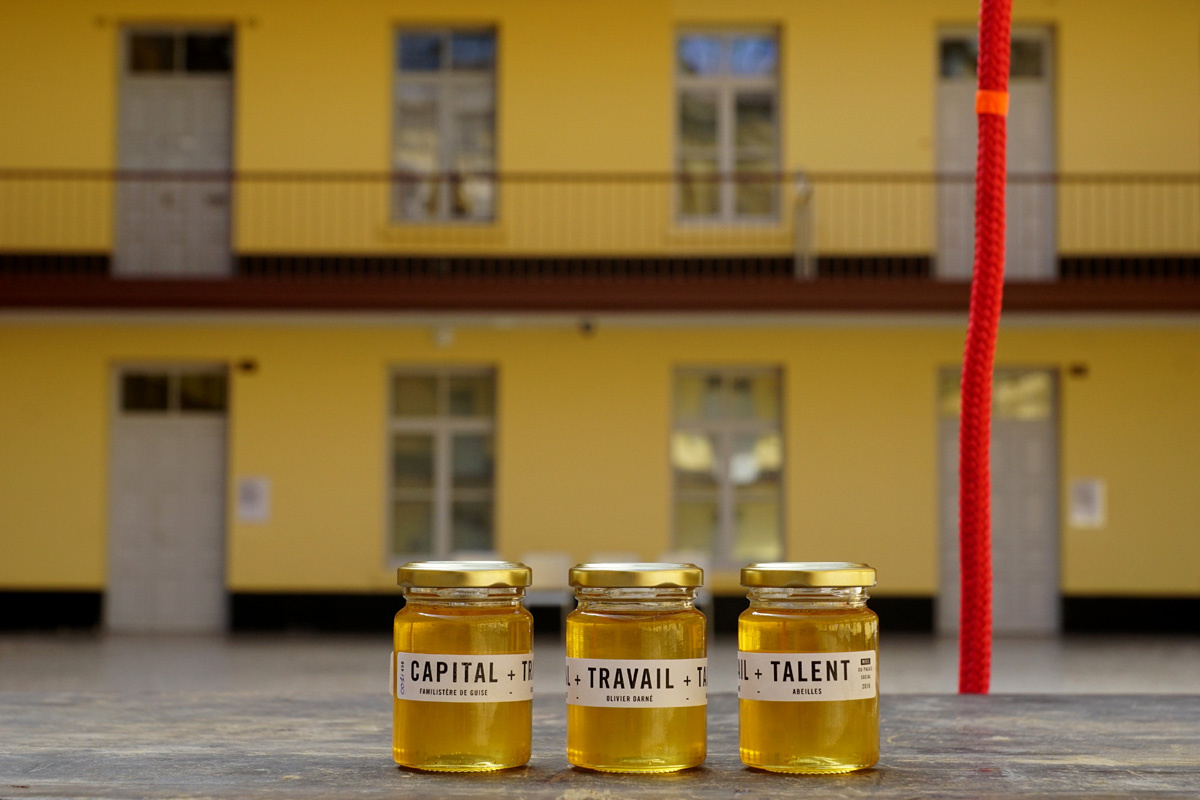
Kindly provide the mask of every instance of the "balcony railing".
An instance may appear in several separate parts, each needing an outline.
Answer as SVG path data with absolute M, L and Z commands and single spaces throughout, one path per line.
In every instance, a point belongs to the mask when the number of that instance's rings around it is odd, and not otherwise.
M 177 277 L 355 275 L 426 277 L 443 275 L 792 277 L 807 281 L 829 278 L 897 278 L 957 282 L 970 277 L 974 180 L 971 175 L 816 173 L 730 175 L 513 173 L 417 175 L 391 173 L 0 170 L 0 275 L 92 274 L 125 277 Z M 1008 276 L 1013 281 L 1048 282 L 1097 278 L 1194 278 L 1200 275 L 1200 175 L 1012 175 L 1009 188 Z

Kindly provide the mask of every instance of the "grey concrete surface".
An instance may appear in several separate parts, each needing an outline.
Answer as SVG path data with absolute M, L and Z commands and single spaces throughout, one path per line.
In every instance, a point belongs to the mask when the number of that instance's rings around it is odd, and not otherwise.
M 387 692 L 391 644 L 387 634 L 364 636 L 330 635 L 126 636 L 77 634 L 0 634 L 0 691 L 138 692 L 143 691 L 262 692 L 306 695 Z M 996 639 L 993 650 L 991 692 L 1021 694 L 1200 694 L 1200 636 L 1132 637 L 1104 636 L 1066 636 L 1047 638 Z M 926 635 L 890 635 L 881 639 L 880 682 L 881 694 L 954 693 L 957 688 L 957 640 Z M 565 678 L 562 640 L 552 636 L 537 639 L 535 689 L 540 695 L 559 692 Z M 736 692 L 736 639 L 722 634 L 709 644 L 711 693 Z
M 395 800 L 681 800 L 867 798 L 910 800 L 914 798 L 1088 800 L 1180 800 L 1200 797 L 1200 697 L 1165 695 L 886 695 L 880 700 L 881 754 L 876 767 L 842 775 L 780 775 L 748 769 L 739 761 L 737 698 L 728 692 L 712 695 L 708 706 L 707 761 L 699 767 L 666 775 L 622 775 L 570 768 L 566 756 L 566 708 L 559 698 L 544 694 L 534 698 L 532 757 L 527 766 L 487 773 L 427 773 L 395 768 L 390 751 L 391 709 L 379 694 L 301 696 L 183 692 L 164 695 L 141 693 L 0 692 L 0 794 L 5 798 L 103 798 L 117 800 L 324 800 L 331 798 Z

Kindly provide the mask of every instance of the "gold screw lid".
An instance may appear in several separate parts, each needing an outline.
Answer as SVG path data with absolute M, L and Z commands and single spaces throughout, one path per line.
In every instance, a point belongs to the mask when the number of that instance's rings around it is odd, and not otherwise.
M 532 570 L 524 564 L 518 562 L 496 561 L 425 561 L 407 563 L 397 569 L 397 584 L 402 587 L 455 588 L 525 587 L 531 584 Z
M 812 588 L 867 587 L 876 585 L 876 570 L 867 564 L 846 562 L 772 562 L 751 564 L 741 569 L 741 584 L 746 587 Z
M 614 563 L 582 563 L 571 568 L 569 572 L 569 582 L 572 587 L 629 588 L 674 587 L 687 588 L 701 587 L 703 581 L 703 569 L 691 563 L 618 562 Z

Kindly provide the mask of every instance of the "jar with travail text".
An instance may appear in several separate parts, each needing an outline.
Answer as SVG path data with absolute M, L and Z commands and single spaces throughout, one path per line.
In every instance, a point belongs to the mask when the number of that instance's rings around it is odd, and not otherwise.
M 781 562 L 753 564 L 742 569 L 741 582 L 748 590 L 750 607 L 740 615 L 738 628 L 739 716 L 739 747 L 741 760 L 748 766 L 778 772 L 807 773 L 838 773 L 871 767 L 879 759 L 878 679 L 878 617 L 866 607 L 868 589 L 876 584 L 876 570 L 864 564 L 841 562 Z
M 636 773 L 670 772 L 700 765 L 706 758 L 707 665 L 705 617 L 694 607 L 696 589 L 702 585 L 703 570 L 691 564 L 645 563 L 596 563 L 578 565 L 570 570 L 570 583 L 575 588 L 579 607 L 567 617 L 567 754 L 570 764 L 601 771 Z
M 533 677 L 532 616 L 522 605 L 525 588 L 531 584 L 531 569 L 521 563 L 493 561 L 432 561 L 407 563 L 398 570 L 397 583 L 403 588 L 405 607 L 395 616 L 392 672 L 394 761 L 401 766 L 431 771 L 485 771 L 525 765 L 531 753 Z

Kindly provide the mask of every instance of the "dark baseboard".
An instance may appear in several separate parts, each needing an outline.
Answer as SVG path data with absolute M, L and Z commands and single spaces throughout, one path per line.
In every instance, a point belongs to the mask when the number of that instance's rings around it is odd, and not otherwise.
M 103 593 L 98 591 L 0 591 L 0 630 L 11 631 L 92 630 L 99 627 L 102 619 Z
M 393 615 L 405 604 L 398 592 L 390 594 L 247 593 L 235 592 L 230 595 L 230 622 L 232 630 L 251 632 L 303 631 L 328 632 L 391 632 Z
M 389 632 L 393 615 L 404 605 L 399 593 L 361 594 L 339 593 L 258 593 L 234 592 L 229 597 L 232 630 L 249 632 L 290 631 L 338 632 Z M 1200 634 L 1200 597 L 1151 597 L 1076 596 L 1062 598 L 1063 633 L 1111 633 Z M 103 619 L 103 591 L 0 591 L 0 631 L 98 630 Z M 931 597 L 873 596 L 868 605 L 880 616 L 882 632 L 933 632 L 935 599 Z M 714 598 L 714 628 L 721 633 L 735 632 L 738 616 L 748 606 L 744 595 L 722 595 Z M 534 607 L 535 633 L 560 633 L 560 610 L 556 607 Z
M 1080 597 L 1063 597 L 1062 606 L 1063 632 L 1068 633 L 1133 633 L 1200 634 L 1200 597 L 1112 597 L 1108 596 Z

